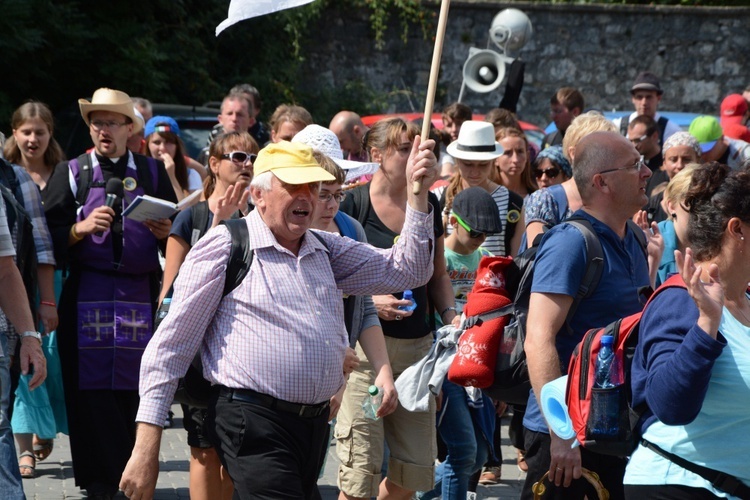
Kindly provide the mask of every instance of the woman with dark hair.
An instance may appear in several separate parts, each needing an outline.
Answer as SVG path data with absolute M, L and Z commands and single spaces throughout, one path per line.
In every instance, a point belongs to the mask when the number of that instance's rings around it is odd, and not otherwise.
M 642 315 L 639 340 L 632 366 L 633 407 L 648 406 L 640 421 L 641 442 L 630 458 L 624 478 L 626 498 L 641 500 L 662 498 L 697 499 L 729 497 L 750 498 L 750 470 L 747 457 L 750 451 L 750 355 L 750 299 L 747 288 L 750 276 L 750 171 L 732 170 L 726 165 L 711 162 L 693 170 L 690 185 L 683 203 L 689 214 L 688 239 L 689 245 L 684 254 L 675 251 L 677 266 L 687 288 L 669 288 L 659 294 Z M 712 483 L 705 474 L 696 469 L 697 464 L 726 478 Z
M 165 266 L 160 298 L 160 302 L 170 289 L 189 250 L 208 229 L 216 226 L 221 220 L 243 216 L 248 210 L 249 184 L 253 176 L 253 162 L 259 150 L 257 143 L 247 132 L 229 132 L 216 137 L 209 148 L 209 175 L 205 181 L 204 194 L 205 200 L 183 210 L 176 217 L 167 241 Z M 231 498 L 233 490 L 231 481 L 221 467 L 218 456 L 206 433 L 204 422 L 207 410 L 183 405 L 183 425 L 188 435 L 187 441 L 191 449 L 190 468 L 190 493 L 192 499 Z
M 178 124 L 173 118 L 166 116 L 154 116 L 146 123 L 144 134 L 146 143 L 145 154 L 164 162 L 165 167 L 178 200 L 182 200 L 194 191 L 201 189 L 202 185 L 202 180 L 198 171 L 188 166 L 187 162 L 191 159 L 184 155 L 185 148 L 180 136 L 180 130 Z
M 522 130 L 514 128 L 502 128 L 496 131 L 495 137 L 503 148 L 503 153 L 495 160 L 496 172 L 495 181 L 524 198 L 538 189 L 533 177 L 529 156 L 528 141 Z
M 563 183 L 572 177 L 572 170 L 570 162 L 563 156 L 562 146 L 551 146 L 541 151 L 534 162 L 532 172 L 540 189 Z
M 428 412 L 409 412 L 399 404 L 395 412 L 377 421 L 366 419 L 361 404 L 375 378 L 375 374 L 364 352 L 359 345 L 356 351 L 363 363 L 351 373 L 336 424 L 337 452 L 340 459 L 339 481 L 342 491 L 340 498 L 409 498 L 414 491 L 433 488 L 433 468 L 435 456 L 435 402 L 431 397 Z M 405 221 L 407 193 L 406 166 L 419 130 L 417 126 L 400 118 L 393 118 L 376 122 L 364 137 L 364 145 L 372 161 L 381 164 L 369 183 L 350 190 L 339 209 L 362 223 L 368 242 L 378 248 L 391 248 L 399 236 Z M 389 359 L 396 379 L 407 367 L 426 356 L 432 345 L 432 328 L 428 313 L 430 303 L 446 325 L 456 317 L 452 286 L 446 271 L 443 244 L 443 227 L 436 217 L 435 226 L 434 273 L 427 285 L 412 290 L 416 310 L 403 310 L 411 302 L 402 298 L 402 294 L 373 296 L 382 327 Z M 390 449 L 389 476 L 380 482 L 385 438 Z M 437 198 L 431 194 L 429 200 L 434 213 L 440 212 Z M 434 141 L 426 140 L 420 143 L 432 147 Z
M 52 243 L 43 213 L 42 206 L 47 193 L 47 183 L 53 172 L 56 164 L 65 160 L 63 151 L 53 136 L 54 124 L 52 111 L 42 102 L 29 101 L 17 108 L 11 118 L 12 134 L 4 144 L 4 155 L 9 162 L 14 164 L 13 169 L 23 195 L 23 203 L 34 224 L 34 243 L 37 255 L 37 278 L 40 295 L 37 311 L 38 318 L 46 334 L 43 338 L 43 349 L 47 362 L 48 375 L 44 385 L 32 392 L 28 391 L 27 384 L 20 383 L 16 393 L 11 424 L 19 450 L 19 466 L 22 477 L 31 478 L 35 476 L 36 461 L 45 460 L 52 451 L 57 432 L 68 433 L 68 427 L 57 342 L 56 328 L 58 321 L 56 306 L 62 286 L 62 269 L 55 270 Z

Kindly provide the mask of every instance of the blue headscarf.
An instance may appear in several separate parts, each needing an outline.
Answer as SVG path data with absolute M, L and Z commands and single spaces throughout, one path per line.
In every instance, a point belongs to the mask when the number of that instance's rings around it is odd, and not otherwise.
M 546 157 L 548 159 L 562 170 L 568 178 L 572 178 L 573 175 L 571 166 L 568 160 L 564 157 L 562 147 L 558 145 L 554 146 L 551 146 L 541 151 L 536 158 L 536 165 L 539 165 L 539 162 Z

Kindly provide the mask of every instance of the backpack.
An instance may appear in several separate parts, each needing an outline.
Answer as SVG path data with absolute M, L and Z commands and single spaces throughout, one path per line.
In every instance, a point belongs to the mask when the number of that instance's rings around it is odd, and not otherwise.
M 627 458 L 635 449 L 639 438 L 637 430 L 638 421 L 645 411 L 645 405 L 637 408 L 632 408 L 632 395 L 630 387 L 630 377 L 632 362 L 638 340 L 640 323 L 643 312 L 657 295 L 668 288 L 686 288 L 680 275 L 676 274 L 667 279 L 649 298 L 643 310 L 627 317 L 619 319 L 604 327 L 590 329 L 573 351 L 569 364 L 566 397 L 568 411 L 578 442 L 584 447 L 593 452 Z M 597 358 L 601 347 L 601 338 L 604 334 L 614 336 L 613 348 L 623 383 L 613 388 L 594 388 Z M 616 399 L 619 410 L 619 434 L 615 437 L 603 437 L 598 439 L 593 429 L 592 409 L 597 402 L 606 399 L 610 403 L 613 395 Z
M 0 192 L 5 203 L 8 226 L 11 234 L 15 234 L 15 249 L 16 255 L 15 262 L 23 281 L 32 314 L 35 317 L 38 284 L 37 277 L 37 255 L 33 235 L 33 222 L 25 208 L 22 190 L 17 177 L 11 164 L 0 158 Z
M 107 183 L 101 182 L 93 183 L 93 169 L 90 154 L 85 153 L 77 157 L 79 168 L 79 178 L 77 183 L 76 200 L 78 207 L 85 205 L 91 186 L 105 188 Z M 150 157 L 143 157 L 147 161 L 138 161 L 138 157 L 134 155 L 134 160 L 139 182 L 147 195 L 154 196 L 155 194 L 152 174 L 149 165 L 153 167 L 157 165 L 156 160 Z
M 526 322 L 528 314 L 535 261 L 542 235 L 538 235 L 530 248 L 526 250 L 514 260 L 514 265 L 507 274 L 508 290 L 515 290 L 513 303 L 509 311 L 512 316 L 502 334 L 504 346 L 512 345 L 510 355 L 498 351 L 493 383 L 482 390 L 493 399 L 514 404 L 526 405 L 531 387 L 524 347 L 526 332 Z M 569 323 L 575 312 L 580 301 L 590 296 L 595 290 L 599 282 L 603 268 L 604 256 L 600 241 L 589 221 L 583 218 L 574 217 L 564 222 L 574 226 L 582 233 L 586 247 L 587 261 L 584 276 L 578 291 L 569 310 L 563 327 L 567 333 L 573 333 Z M 637 234 L 643 234 L 639 227 Z
M 247 222 L 243 219 L 230 219 L 219 222 L 227 227 L 231 237 L 231 244 L 226 273 L 226 280 L 222 294 L 222 298 L 229 294 L 240 285 L 248 273 L 255 253 L 248 247 L 249 237 Z M 199 352 L 191 362 L 184 377 L 179 380 L 177 389 L 174 398 L 176 402 L 199 408 L 207 408 L 211 392 L 211 383 L 204 378 L 201 358 Z M 162 302 L 158 309 L 154 323 L 154 331 L 167 315 L 169 307 Z M 313 231 L 309 231 L 320 241 L 327 247 L 325 240 Z M 164 297 L 171 298 L 174 291 L 173 285 Z

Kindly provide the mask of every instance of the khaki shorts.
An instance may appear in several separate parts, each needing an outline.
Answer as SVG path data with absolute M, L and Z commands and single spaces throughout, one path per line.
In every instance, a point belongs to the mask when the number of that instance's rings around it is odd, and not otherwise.
M 436 444 L 435 401 L 431 396 L 428 412 L 409 412 L 399 404 L 395 412 L 381 420 L 373 421 L 365 418 L 361 405 L 367 394 L 368 387 L 374 383 L 375 373 L 358 343 L 356 350 L 361 362 L 359 368 L 350 374 L 335 427 L 336 449 L 340 463 L 337 482 L 339 489 L 350 496 L 367 498 L 377 496 L 380 481 L 385 439 L 390 449 L 387 475 L 390 481 L 406 489 L 416 491 L 428 491 L 434 487 L 434 462 L 437 453 Z M 423 358 L 429 351 L 432 344 L 432 335 L 417 339 L 399 339 L 385 337 L 387 350 L 395 378 L 408 367 Z

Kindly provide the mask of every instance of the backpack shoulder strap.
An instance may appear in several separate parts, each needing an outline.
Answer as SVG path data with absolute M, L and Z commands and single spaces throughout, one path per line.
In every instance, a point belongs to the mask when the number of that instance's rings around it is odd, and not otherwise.
M 628 127 L 630 120 L 630 115 L 626 115 L 622 117 L 621 116 L 620 127 L 620 131 L 621 135 L 627 137 L 627 133 Z
M 369 188 L 369 183 L 361 187 L 355 188 L 352 192 L 354 207 L 356 214 L 356 218 L 364 228 L 370 208 L 370 201 L 369 194 L 364 192 Z
M 627 220 L 627 227 L 633 232 L 643 251 L 645 256 L 648 257 L 647 250 L 648 242 L 644 233 L 640 226 L 631 219 Z
M 192 228 L 190 245 L 194 246 L 197 241 L 205 234 L 208 224 L 208 216 L 209 210 L 207 201 L 202 201 L 192 206 L 191 208 Z
M 515 192 L 508 190 L 508 200 L 506 210 L 505 242 L 504 240 L 506 254 L 510 255 L 511 247 L 511 243 L 517 229 L 517 224 L 520 220 L 521 212 L 523 209 L 523 198 Z
M 582 299 L 589 297 L 596 289 L 600 280 L 604 266 L 604 255 L 600 240 L 594 229 L 589 221 L 583 218 L 574 217 L 565 222 L 577 228 L 582 234 L 584 238 L 587 254 L 587 260 L 584 275 L 576 295 L 566 317 L 565 325 L 568 333 L 573 333 L 569 323 L 570 319 L 574 316 L 578 306 Z
M 334 217 L 335 221 L 341 230 L 343 236 L 349 237 L 350 239 L 357 240 L 357 232 L 355 227 L 351 220 L 347 215 L 340 211 Z M 325 243 L 322 239 L 321 242 Z
M 90 155 L 85 153 L 76 158 L 79 166 L 79 177 L 77 183 L 76 202 L 79 207 L 84 205 L 87 199 L 93 178 L 93 168 Z
M 253 258 L 253 250 L 249 248 L 248 244 L 249 238 L 249 231 L 247 227 L 247 222 L 243 219 L 230 219 L 219 222 L 226 226 L 229 231 L 231 238 L 231 245 L 228 263 L 226 273 L 226 280 L 222 296 L 224 297 L 233 291 L 242 282 L 249 271 Z
M 664 116 L 660 116 L 657 122 L 657 126 L 659 131 L 659 136 L 660 142 L 663 146 L 664 140 L 664 136 L 666 128 L 667 125 L 669 120 L 665 117 Z
M 568 208 L 568 200 L 567 195 L 562 185 L 558 184 L 559 185 L 554 185 L 547 188 L 549 193 L 553 198 L 557 205 L 558 209 L 558 219 L 561 223 L 565 218 L 565 214 Z
M 138 176 L 138 181 L 144 189 L 145 194 L 152 196 L 154 196 L 156 187 L 154 184 L 154 177 L 158 179 L 158 175 L 154 176 L 154 173 L 157 172 L 157 163 L 155 159 L 151 157 L 146 157 L 141 155 L 133 154 L 136 167 L 136 171 Z

